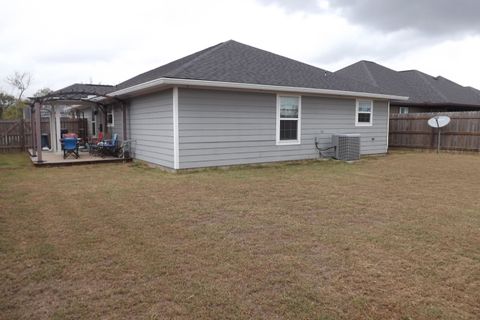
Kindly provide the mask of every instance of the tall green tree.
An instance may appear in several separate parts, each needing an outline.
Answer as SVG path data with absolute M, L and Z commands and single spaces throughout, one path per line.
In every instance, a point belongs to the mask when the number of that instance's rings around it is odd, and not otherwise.
M 10 107 L 14 105 L 16 100 L 15 97 L 4 92 L 0 92 L 0 119 L 3 119 L 5 111 Z
M 53 92 L 54 91 L 47 87 L 45 87 L 43 88 L 38 90 L 34 93 L 33 97 L 42 97 L 47 95 Z

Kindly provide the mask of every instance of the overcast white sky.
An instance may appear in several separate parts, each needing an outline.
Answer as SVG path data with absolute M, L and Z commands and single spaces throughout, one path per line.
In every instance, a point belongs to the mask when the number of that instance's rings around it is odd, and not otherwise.
M 461 84 L 480 88 L 480 0 L 419 0 L 413 1 L 389 0 L 244 0 L 240 1 L 218 0 L 187 1 L 107 0 L 58 1 L 54 0 L 0 0 L 2 16 L 0 20 L 0 89 L 11 92 L 4 79 L 15 71 L 29 72 L 34 76 L 30 94 L 43 87 L 58 89 L 76 82 L 114 84 L 183 56 L 227 40 L 231 39 L 333 71 L 362 59 L 374 61 L 396 70 L 417 69 L 435 76 L 441 75 Z

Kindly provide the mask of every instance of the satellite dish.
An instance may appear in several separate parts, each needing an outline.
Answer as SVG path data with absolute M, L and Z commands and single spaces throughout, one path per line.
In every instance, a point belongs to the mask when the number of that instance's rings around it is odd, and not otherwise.
M 446 116 L 436 116 L 428 120 L 428 125 L 433 128 L 441 128 L 449 124 L 450 120 L 451 120 L 450 117 Z
M 437 128 L 438 129 L 437 148 L 437 153 L 441 152 L 440 151 L 440 147 L 441 143 L 440 142 L 441 136 L 441 132 L 440 128 L 444 127 L 444 126 L 448 125 L 451 119 L 447 116 L 437 116 L 433 117 L 428 120 L 428 125 L 433 128 Z

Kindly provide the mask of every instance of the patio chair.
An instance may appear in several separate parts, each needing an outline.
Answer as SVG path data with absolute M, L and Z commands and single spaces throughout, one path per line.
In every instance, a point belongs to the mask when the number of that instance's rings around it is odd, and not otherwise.
M 77 159 L 79 158 L 78 147 L 78 143 L 77 138 L 64 138 L 63 141 L 63 152 L 64 150 L 63 158 L 65 159 L 69 156 L 71 155 L 75 157 Z
M 103 141 L 103 133 L 101 130 L 98 134 L 98 137 L 90 137 L 85 145 L 88 150 L 89 154 L 95 156 L 101 156 L 100 149 L 99 143 Z
M 117 146 L 118 138 L 118 134 L 114 133 L 112 139 L 110 139 L 104 140 L 98 143 L 97 145 L 99 149 L 99 152 L 102 156 L 103 157 L 108 155 L 115 156 L 117 155 L 118 148 Z

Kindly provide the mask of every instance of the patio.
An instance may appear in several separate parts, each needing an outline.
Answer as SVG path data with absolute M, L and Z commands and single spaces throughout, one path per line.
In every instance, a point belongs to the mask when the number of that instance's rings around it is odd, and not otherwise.
M 28 150 L 30 154 L 30 158 L 34 165 L 38 166 L 61 165 L 69 165 L 108 162 L 123 162 L 130 161 L 131 153 L 130 148 L 132 141 L 127 139 L 127 129 L 126 106 L 123 101 L 108 97 L 106 94 L 111 86 L 103 85 L 95 85 L 75 84 L 42 97 L 29 98 L 32 100 L 30 121 L 32 129 L 31 133 L 32 145 Z M 89 146 L 101 146 L 103 156 L 91 154 L 85 148 Z M 70 121 L 77 122 L 82 121 L 82 125 L 73 126 L 69 127 L 65 125 L 65 113 L 69 113 L 68 117 L 72 117 Z M 63 153 L 64 149 L 79 155 L 79 157 L 68 157 L 64 159 Z M 76 146 L 67 143 L 71 138 L 76 138 Z M 41 124 L 47 118 L 48 129 Z
M 63 158 L 63 153 L 61 153 L 50 151 L 43 151 L 42 156 L 42 162 L 38 162 L 36 156 L 33 156 L 33 150 L 29 148 L 29 155 L 32 162 L 35 166 L 52 166 L 73 165 L 92 164 L 101 163 L 124 162 L 128 162 L 132 160 L 131 158 L 121 158 L 110 156 L 106 156 L 102 157 L 93 155 L 86 152 L 80 152 L 78 160 L 73 157 Z

